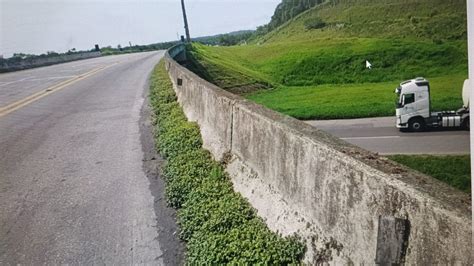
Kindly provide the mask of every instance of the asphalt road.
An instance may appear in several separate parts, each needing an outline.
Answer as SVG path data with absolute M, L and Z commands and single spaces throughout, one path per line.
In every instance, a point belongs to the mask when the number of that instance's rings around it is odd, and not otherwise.
M 177 238 L 173 211 L 166 208 L 163 198 L 163 187 L 161 179 L 157 177 L 160 160 L 154 152 L 150 129 L 149 111 L 145 101 L 148 76 L 156 63 L 163 56 L 163 52 L 146 53 L 103 57 L 0 75 L 0 264 L 25 264 L 29 265 L 50 264 L 110 264 L 121 265 L 144 264 L 180 264 L 182 247 Z
M 470 137 L 468 131 L 460 130 L 435 130 L 419 133 L 410 133 L 400 132 L 395 126 L 395 117 L 384 117 L 380 118 L 375 118 L 340 120 L 306 121 L 310 124 L 320 129 L 362 148 L 385 155 L 398 154 L 470 154 Z

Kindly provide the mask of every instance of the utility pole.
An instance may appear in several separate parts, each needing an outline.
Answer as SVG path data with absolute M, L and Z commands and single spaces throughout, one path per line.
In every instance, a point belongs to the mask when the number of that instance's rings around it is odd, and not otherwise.
M 187 18 L 185 6 L 184 0 L 181 0 L 182 10 L 183 14 L 184 24 L 186 36 L 186 42 L 189 43 L 191 42 L 191 40 L 190 36 L 188 23 Z
M 468 85 L 470 88 L 470 102 L 469 107 L 471 111 L 473 110 L 472 106 L 474 99 L 474 90 L 473 86 L 474 82 L 474 16 L 474 4 L 472 0 L 467 0 L 467 19 L 468 41 L 468 78 L 469 80 Z M 471 260 L 474 260 L 474 234 L 472 234 L 471 243 Z M 471 180 L 474 176 L 474 155 L 471 154 Z M 474 148 L 474 132 L 471 131 L 470 133 L 471 147 L 472 151 Z M 470 116 L 470 125 L 474 120 L 474 116 Z M 474 182 L 471 183 L 472 189 L 474 189 Z M 474 231 L 474 222 L 471 227 Z M 474 201 L 472 201 L 472 206 L 474 206 Z M 472 198 L 474 199 L 474 194 L 472 194 Z

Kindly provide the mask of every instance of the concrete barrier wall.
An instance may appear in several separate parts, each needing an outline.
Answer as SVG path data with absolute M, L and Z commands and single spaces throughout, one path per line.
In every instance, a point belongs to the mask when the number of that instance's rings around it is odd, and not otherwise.
M 379 234 L 379 217 L 402 218 L 410 223 L 402 259 L 406 264 L 455 264 L 466 265 L 471 264 L 471 213 L 469 196 L 431 178 L 408 169 L 389 160 L 346 143 L 299 121 L 270 110 L 225 91 L 203 80 L 177 63 L 167 54 L 165 61 L 179 100 L 189 120 L 195 121 L 200 125 L 204 145 L 217 159 L 225 161 L 235 189 L 250 201 L 272 230 L 288 235 L 297 234 L 307 243 L 305 262 L 312 264 L 327 262 L 334 264 L 375 264 L 376 252 L 385 249 L 378 242 L 384 234 L 383 230 Z
M 168 62 L 170 76 L 176 77 L 173 81 L 175 85 L 178 100 L 189 120 L 197 122 L 200 126 L 201 134 L 207 136 L 203 146 L 210 151 L 218 160 L 222 160 L 226 152 L 230 151 L 232 131 L 232 106 L 238 97 L 230 93 L 223 91 L 219 88 L 201 79 L 195 79 L 194 74 L 173 61 Z M 183 86 L 176 86 L 178 78 L 182 80 Z
M 55 64 L 68 62 L 78 60 L 92 58 L 101 56 L 101 52 L 86 52 L 82 53 L 76 53 L 44 58 L 40 57 L 30 58 L 22 60 L 17 61 L 5 60 L 0 60 L 0 72 L 7 72 L 20 70 L 38 67 L 51 65 Z

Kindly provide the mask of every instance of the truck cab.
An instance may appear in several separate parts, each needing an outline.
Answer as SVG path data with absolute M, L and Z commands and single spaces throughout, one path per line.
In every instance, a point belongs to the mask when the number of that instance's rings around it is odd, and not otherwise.
M 396 116 L 397 120 L 396 125 L 400 130 L 408 130 L 417 132 L 425 130 L 428 127 L 460 127 L 469 128 L 469 106 L 468 101 L 464 100 L 464 106 L 457 111 L 431 112 L 430 89 L 430 82 L 426 79 L 421 77 L 403 82 L 395 90 L 398 100 L 397 99 Z M 467 87 L 466 82 L 463 91 L 463 98 L 466 93 Z
M 423 78 L 418 78 L 402 82 L 400 85 L 395 91 L 398 95 L 398 99 L 396 111 L 397 123 L 397 128 L 404 129 L 411 128 L 417 131 L 421 131 L 424 126 L 424 120 L 430 117 L 430 89 L 429 82 Z

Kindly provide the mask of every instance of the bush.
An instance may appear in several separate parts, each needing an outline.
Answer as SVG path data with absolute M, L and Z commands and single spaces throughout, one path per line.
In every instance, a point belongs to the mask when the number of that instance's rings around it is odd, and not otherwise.
M 418 24 L 420 22 L 420 18 L 416 17 L 414 17 L 414 16 L 410 18 L 410 22 L 413 24 Z
M 312 18 L 305 21 L 304 24 L 305 28 L 309 30 L 314 29 L 320 29 L 326 27 L 326 23 L 320 18 L 318 17 L 314 17 L 316 18 Z
M 154 111 L 155 119 L 155 136 L 158 149 L 167 162 L 163 171 L 166 183 L 166 194 L 169 205 L 178 209 L 178 223 L 180 227 L 180 238 L 187 242 L 187 254 L 186 258 L 188 264 L 267 264 L 298 264 L 304 252 L 304 246 L 294 237 L 282 237 L 270 231 L 251 206 L 240 194 L 234 192 L 230 181 L 224 170 L 223 166 L 213 160 L 208 151 L 202 149 L 202 142 L 198 126 L 187 121 L 178 103 L 162 61 L 154 70 L 151 80 L 150 100 Z

